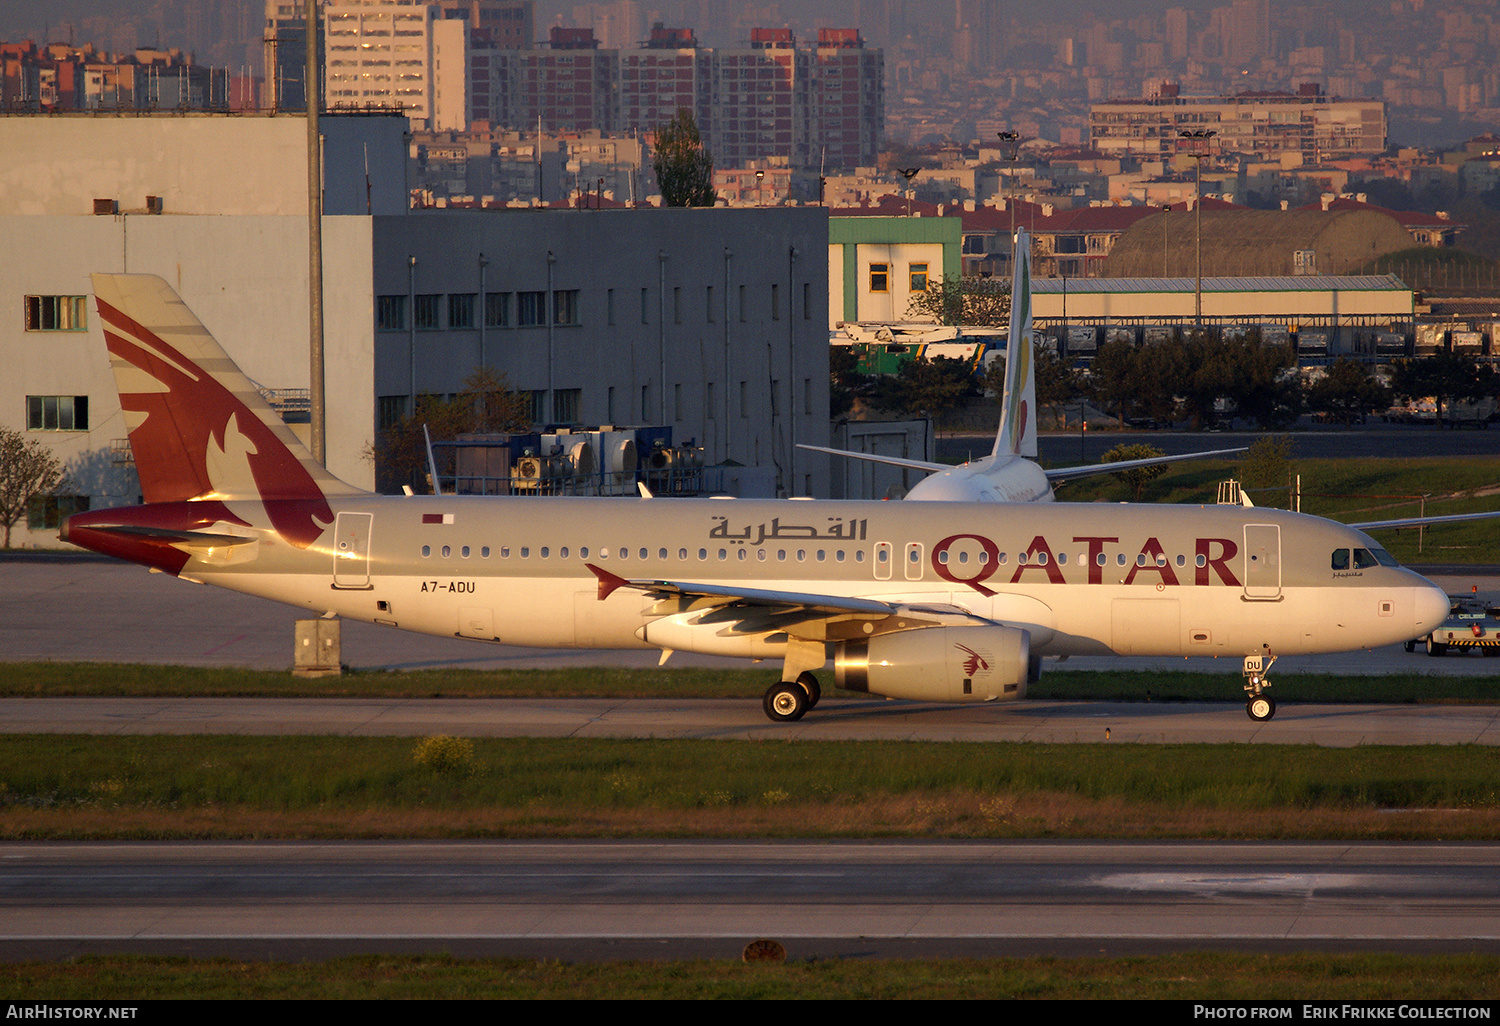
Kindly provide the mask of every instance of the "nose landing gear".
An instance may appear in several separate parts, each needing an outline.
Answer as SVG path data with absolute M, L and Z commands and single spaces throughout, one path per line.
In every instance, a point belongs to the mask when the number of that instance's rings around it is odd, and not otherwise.
M 1245 657 L 1243 671 L 1246 682 L 1244 689 L 1248 696 L 1246 707 L 1247 715 L 1253 720 L 1260 722 L 1268 721 L 1275 715 L 1276 704 L 1273 698 L 1261 692 L 1271 684 L 1265 676 L 1277 658 L 1266 649 L 1262 655 L 1250 655 Z

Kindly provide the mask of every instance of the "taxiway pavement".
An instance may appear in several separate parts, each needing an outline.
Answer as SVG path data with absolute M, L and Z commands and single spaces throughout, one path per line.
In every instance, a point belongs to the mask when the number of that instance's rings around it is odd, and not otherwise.
M 595 959 L 737 956 L 746 943 L 761 936 L 781 940 L 792 958 L 927 956 L 939 954 L 1113 954 L 1184 949 L 1478 951 L 1500 948 L 1500 849 L 1492 845 L 1269 843 L 604 841 L 598 842 L 13 843 L 0 845 L 0 958 L 55 958 L 110 951 L 242 957 L 321 957 L 361 951 L 405 951 Z

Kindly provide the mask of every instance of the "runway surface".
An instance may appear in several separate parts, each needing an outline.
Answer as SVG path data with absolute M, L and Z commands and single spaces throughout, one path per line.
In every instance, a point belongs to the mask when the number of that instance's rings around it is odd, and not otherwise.
M 1225 947 L 1242 950 L 1359 949 L 1470 951 L 1500 948 L 1500 848 L 1476 845 L 985 842 L 608 842 L 545 842 L 165 844 L 0 844 L 0 905 L 5 926 L 0 958 L 54 958 L 108 950 L 244 957 L 320 957 L 359 951 L 416 951 L 588 958 L 736 957 L 749 940 L 767 936 L 784 942 L 792 958 L 927 956 L 938 954 L 1098 954 Z

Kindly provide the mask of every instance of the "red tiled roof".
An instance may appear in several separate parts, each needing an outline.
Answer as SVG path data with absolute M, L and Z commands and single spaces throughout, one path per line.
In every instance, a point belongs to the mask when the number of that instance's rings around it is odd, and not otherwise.
M 1365 210 L 1387 215 L 1407 229 L 1419 227 L 1440 227 L 1451 228 L 1462 227 L 1457 222 L 1418 211 L 1397 211 L 1347 197 L 1340 197 L 1330 202 L 1328 210 Z M 1314 210 L 1321 209 L 1321 203 L 1312 203 L 1299 208 L 1303 210 Z

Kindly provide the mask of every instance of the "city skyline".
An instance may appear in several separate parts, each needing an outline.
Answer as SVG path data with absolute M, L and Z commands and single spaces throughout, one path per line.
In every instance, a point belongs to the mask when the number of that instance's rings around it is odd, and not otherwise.
M 1293 6 L 1278 0 L 1227 0 L 1165 5 L 1139 1 L 1059 0 L 1042 8 L 1024 8 L 1015 0 L 956 0 L 941 4 L 904 0 L 845 0 L 817 5 L 809 0 L 605 0 L 593 3 L 538 1 L 533 33 L 539 42 L 555 27 L 592 27 L 604 47 L 633 48 L 654 21 L 692 30 L 702 47 L 743 47 L 752 28 L 791 28 L 800 41 L 811 41 L 820 27 L 859 29 L 869 47 L 885 49 L 889 138 L 900 143 L 989 137 L 995 124 L 1065 144 L 1078 142 L 1090 102 L 1149 97 L 1164 83 L 1179 83 L 1183 95 L 1227 95 L 1244 91 L 1294 91 L 1306 82 L 1318 85 L 1331 96 L 1382 100 L 1389 106 L 1390 142 L 1435 149 L 1500 127 L 1500 14 L 1482 0 L 1321 0 Z M 118 0 L 14 0 L 0 12 L 0 40 L 69 42 L 127 56 L 137 48 L 177 48 L 233 76 L 262 74 L 265 0 L 157 0 L 143 7 Z

